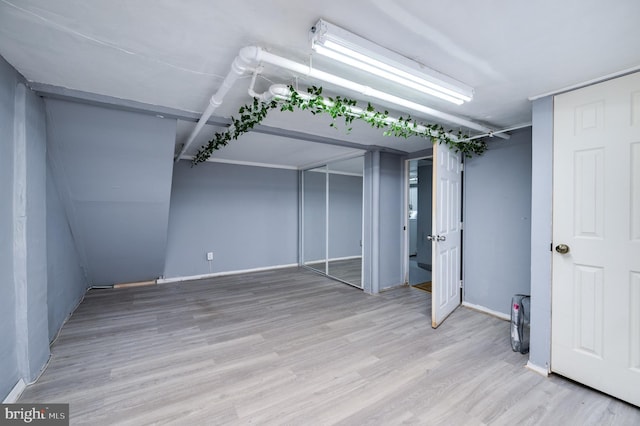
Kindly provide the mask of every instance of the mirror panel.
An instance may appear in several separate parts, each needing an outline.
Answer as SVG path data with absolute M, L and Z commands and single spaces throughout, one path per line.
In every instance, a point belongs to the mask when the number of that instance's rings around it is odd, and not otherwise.
M 302 171 L 302 265 L 362 289 L 362 271 L 363 186 L 364 156 L 330 163 L 328 165 L 308 170 Z
M 323 273 L 327 273 L 326 261 L 327 247 L 326 243 L 327 237 L 327 218 L 326 214 L 327 184 L 327 167 L 323 166 L 318 168 L 303 171 L 303 244 L 303 264 Z
M 362 289 L 362 246 L 363 192 L 363 179 L 364 157 L 335 162 L 328 165 L 328 176 L 329 180 L 328 193 L 328 275 L 332 276 Z

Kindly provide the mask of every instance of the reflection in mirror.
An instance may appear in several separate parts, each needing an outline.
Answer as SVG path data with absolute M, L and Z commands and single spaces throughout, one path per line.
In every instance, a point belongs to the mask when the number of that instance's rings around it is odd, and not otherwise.
M 325 166 L 308 170 L 303 172 L 303 247 L 303 264 L 307 266 L 323 273 L 327 273 L 326 262 L 327 255 L 326 251 L 327 229 L 326 210 L 327 168 Z
M 363 192 L 363 178 L 364 156 L 328 164 L 328 265 L 328 275 L 332 276 L 362 289 L 362 246 Z

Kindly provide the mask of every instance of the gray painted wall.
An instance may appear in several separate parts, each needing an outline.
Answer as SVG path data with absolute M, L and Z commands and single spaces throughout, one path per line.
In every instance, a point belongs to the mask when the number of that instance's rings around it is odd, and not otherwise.
M 402 255 L 403 251 L 402 247 L 403 241 L 402 229 L 404 225 L 402 212 L 403 198 L 403 158 L 399 155 L 381 152 L 380 156 L 379 213 L 379 290 L 404 284 L 403 283 L 402 271 L 403 263 Z
M 360 256 L 362 252 L 360 244 L 362 237 L 362 210 L 363 182 L 362 177 L 330 173 L 329 178 L 329 258 L 332 259 L 345 257 Z
M 532 207 L 531 250 L 531 327 L 529 362 L 548 371 L 550 364 L 551 342 L 551 274 L 552 254 L 550 247 L 552 240 L 552 196 L 553 192 L 552 177 L 553 151 L 553 97 L 547 97 L 533 102 L 532 109 L 533 134 L 532 155 Z
M 377 229 L 379 225 L 378 211 L 373 207 L 377 202 L 379 191 L 379 172 L 380 152 L 365 152 L 364 158 L 363 173 L 363 251 L 362 265 L 363 267 L 362 286 L 364 291 L 371 294 L 379 292 L 377 268 L 378 270 L 379 245 L 377 233 L 374 233 L 374 229 Z
M 46 198 L 46 210 L 47 280 L 48 330 L 50 341 L 54 338 L 66 319 L 81 300 L 88 287 L 87 280 L 81 267 L 79 257 L 73 239 L 65 211 L 59 197 L 55 183 L 49 167 L 47 167 Z
M 189 161 L 181 161 L 175 166 L 172 190 L 165 272 L 167 278 L 267 267 L 297 263 L 298 247 L 298 171 L 215 163 L 203 163 L 191 168 Z M 206 254 L 209 250 L 215 254 L 211 266 L 206 259 Z
M 363 268 L 363 288 L 365 292 L 374 294 L 384 289 L 403 284 L 402 269 L 403 262 L 402 255 L 403 234 L 401 229 L 404 225 L 402 216 L 403 192 L 403 158 L 398 155 L 376 151 L 365 153 L 364 162 L 364 187 Z
M 16 248 L 21 246 L 21 235 L 14 239 L 14 278 L 16 282 L 17 301 L 18 363 L 24 362 L 25 376 L 29 382 L 35 380 L 49 357 L 48 321 L 47 308 L 47 255 L 46 232 L 46 139 L 44 105 L 41 99 L 23 85 L 19 84 L 16 93 L 16 120 L 14 129 L 24 126 L 24 156 L 18 155 L 14 164 L 14 171 L 19 170 L 18 164 L 22 161 L 27 170 L 14 173 L 16 192 L 21 193 L 24 188 L 24 210 L 19 206 L 20 200 L 13 205 L 18 233 L 14 232 L 14 236 L 24 234 L 26 257 L 22 265 L 22 250 Z M 16 152 L 20 151 L 22 132 L 18 132 L 15 142 Z M 18 265 L 25 268 L 20 272 Z M 26 214 L 21 218 L 21 210 Z M 22 179 L 25 186 L 19 184 Z M 21 361 L 21 347 L 23 356 Z
M 430 164 L 418 167 L 418 205 L 417 234 L 417 250 L 416 261 L 423 264 L 432 265 L 432 242 L 425 238 L 432 233 L 432 200 L 433 168 Z
M 17 75 L 11 66 L 0 57 L 0 199 L 4 201 L 0 203 L 0 362 L 2 366 L 0 370 L 0 402 L 7 395 L 20 378 L 18 367 L 16 349 L 16 323 L 15 290 L 13 272 L 13 161 L 14 154 L 13 145 L 14 110 L 15 90 L 18 80 Z
M 92 285 L 101 285 L 155 279 L 163 274 L 165 255 L 176 126 L 175 120 L 163 119 L 152 116 L 51 99 L 47 99 L 48 145 L 53 174 L 89 281 Z
M 4 400 L 14 386 L 22 378 L 27 384 L 36 378 L 48 359 L 49 351 L 47 301 L 46 189 L 46 138 L 44 106 L 42 100 L 27 88 L 22 77 L 0 57 L 0 153 L 0 196 L 3 201 L 0 205 L 0 363 L 0 399 Z
M 468 159 L 465 164 L 464 183 L 464 300 L 502 313 L 510 314 L 511 296 L 519 293 L 530 294 L 531 268 L 531 129 L 515 131 L 509 141 L 495 140 L 489 141 L 489 150 L 481 156 Z

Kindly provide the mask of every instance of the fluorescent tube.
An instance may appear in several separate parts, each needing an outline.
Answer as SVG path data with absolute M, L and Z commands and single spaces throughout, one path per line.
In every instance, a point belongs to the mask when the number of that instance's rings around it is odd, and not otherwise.
M 311 30 L 312 47 L 317 53 L 388 80 L 405 86 L 429 95 L 437 97 L 459 105 L 472 99 L 473 89 L 466 85 L 442 74 L 429 69 L 394 52 L 388 50 L 371 42 L 321 19 Z

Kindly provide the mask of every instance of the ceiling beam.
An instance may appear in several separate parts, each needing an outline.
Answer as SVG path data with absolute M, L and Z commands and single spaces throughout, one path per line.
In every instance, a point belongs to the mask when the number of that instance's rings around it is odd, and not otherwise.
M 163 118 L 182 120 L 196 123 L 202 114 L 195 112 L 187 111 L 129 100 L 46 84 L 30 82 L 28 86 L 37 94 L 43 97 L 108 108 L 116 110 L 140 113 Z M 298 131 L 263 125 L 256 125 L 252 132 L 271 135 L 317 143 L 371 151 L 382 151 L 405 155 L 406 151 L 374 145 L 366 145 Z M 231 120 L 223 117 L 211 116 L 205 124 L 225 128 L 230 126 Z

